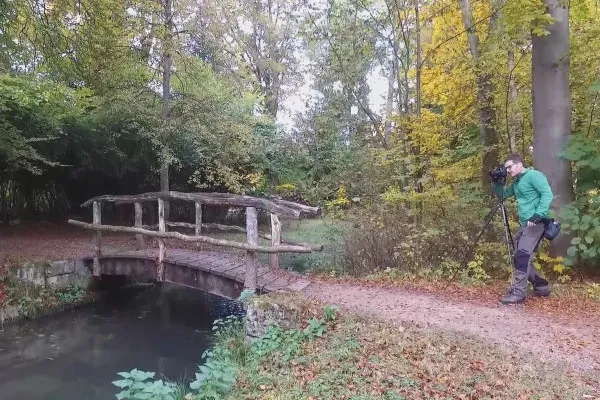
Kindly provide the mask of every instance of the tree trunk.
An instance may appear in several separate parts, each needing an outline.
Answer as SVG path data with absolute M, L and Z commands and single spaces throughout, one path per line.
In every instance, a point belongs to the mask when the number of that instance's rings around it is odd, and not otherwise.
M 165 140 L 168 132 L 168 122 L 170 111 L 171 75 L 172 64 L 171 53 L 173 29 L 173 25 L 172 0 L 164 0 L 165 36 L 163 40 L 162 71 L 163 69 L 162 84 L 162 110 L 161 114 L 163 122 Z M 164 192 L 169 191 L 169 163 L 166 149 L 163 154 L 163 158 L 160 171 L 160 191 Z M 165 209 L 164 208 L 165 219 L 169 220 L 170 209 L 168 201 L 164 203 Z M 167 146 L 166 142 L 164 145 Z
M 398 76 L 398 44 L 397 40 L 394 40 L 391 59 L 390 62 L 390 71 L 388 77 L 388 90 L 386 99 L 384 133 L 384 147 L 388 148 L 390 141 L 393 124 L 392 123 L 392 118 L 394 107 L 395 90 L 394 85 Z
M 421 114 L 421 110 L 422 106 L 421 101 L 421 84 L 422 62 L 421 35 L 421 31 L 419 11 L 419 7 L 418 2 L 415 6 L 416 39 L 416 86 L 415 90 L 416 94 L 416 113 L 419 117 Z
M 492 193 L 488 171 L 494 168 L 499 163 L 499 154 L 497 146 L 498 140 L 498 136 L 495 127 L 496 114 L 493 106 L 494 102 L 491 75 L 484 71 L 480 62 L 479 40 L 476 31 L 474 23 L 470 0 L 460 0 L 460 5 L 463 23 L 467 34 L 469 49 L 473 59 L 475 68 L 477 99 L 478 116 L 480 128 L 480 141 L 483 149 L 481 169 L 482 182 L 484 192 L 488 193 Z
M 555 23 L 546 26 L 550 34 L 543 36 L 532 35 L 532 85 L 534 166 L 546 175 L 554 194 L 552 208 L 558 217 L 560 208 L 572 201 L 573 193 L 571 167 L 569 161 L 557 158 L 558 152 L 562 151 L 571 132 L 571 113 L 572 109 L 569 82 L 569 45 L 569 13 L 559 0 L 544 0 Z M 568 235 L 560 235 L 552 242 L 554 255 L 564 255 L 571 239 Z
M 514 76 L 515 65 L 514 50 L 512 49 L 508 51 L 508 69 L 509 77 L 508 81 L 506 110 L 507 114 L 507 128 L 509 152 L 512 153 L 517 151 L 518 138 L 522 135 L 521 130 L 522 119 L 518 105 L 518 93 L 516 87 Z

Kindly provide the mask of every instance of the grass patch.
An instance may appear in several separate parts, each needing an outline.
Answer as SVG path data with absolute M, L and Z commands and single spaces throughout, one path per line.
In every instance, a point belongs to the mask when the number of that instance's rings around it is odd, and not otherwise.
M 307 254 L 299 254 L 285 253 L 281 255 L 281 263 L 282 267 L 302 273 L 311 270 L 318 270 L 327 272 L 343 270 L 343 266 L 345 261 L 344 242 L 343 234 L 348 223 L 340 220 L 322 218 L 324 219 L 317 219 L 294 221 L 289 221 L 283 228 L 283 236 L 291 240 L 315 244 L 320 244 L 324 246 L 323 251 Z M 269 256 L 266 256 L 264 261 L 266 262 Z

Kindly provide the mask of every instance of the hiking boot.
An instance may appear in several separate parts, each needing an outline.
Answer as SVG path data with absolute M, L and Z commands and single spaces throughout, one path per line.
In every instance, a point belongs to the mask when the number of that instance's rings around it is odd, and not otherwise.
M 534 289 L 532 295 L 534 297 L 548 297 L 550 294 L 551 293 L 549 285 L 546 285 L 542 286 L 534 287 Z
M 513 270 L 513 284 L 505 296 L 502 297 L 500 301 L 503 304 L 517 304 L 522 302 L 526 300 L 527 295 L 528 273 L 517 270 Z

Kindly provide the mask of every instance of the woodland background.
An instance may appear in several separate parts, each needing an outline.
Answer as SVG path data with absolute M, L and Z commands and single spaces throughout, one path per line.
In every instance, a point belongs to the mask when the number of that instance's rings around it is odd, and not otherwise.
M 600 257 L 600 156 L 600 1 L 572 0 L 567 4 L 556 0 L 343 0 L 333 1 L 251 0 L 0 0 L 0 221 L 59 220 L 80 212 L 79 205 L 93 195 L 137 193 L 160 190 L 233 192 L 259 196 L 273 195 L 324 207 L 328 216 L 344 222 L 344 270 L 356 274 L 395 270 L 444 277 L 459 268 L 466 248 L 475 240 L 486 216 L 495 205 L 487 171 L 499 164 L 508 153 L 518 152 L 549 177 L 555 196 L 552 213 L 563 223 L 563 234 L 551 246 L 546 242 L 537 263 L 548 273 L 567 281 L 574 270 L 593 271 Z M 478 280 L 507 272 L 502 223 L 498 213 L 463 273 L 463 278 Z M 513 201 L 509 205 L 513 230 L 517 223 Z M 225 214 L 213 209 L 214 220 Z M 186 212 L 172 207 L 175 216 Z

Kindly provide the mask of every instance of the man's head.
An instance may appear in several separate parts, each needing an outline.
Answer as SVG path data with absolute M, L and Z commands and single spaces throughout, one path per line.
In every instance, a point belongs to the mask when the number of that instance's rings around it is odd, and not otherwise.
M 504 165 L 507 169 L 508 174 L 512 177 L 514 177 L 520 174 L 525 171 L 524 161 L 522 156 L 518 154 L 510 154 L 507 158 Z

